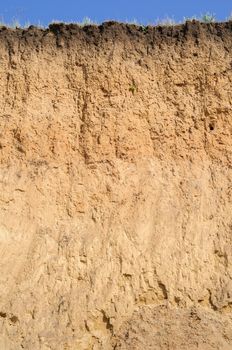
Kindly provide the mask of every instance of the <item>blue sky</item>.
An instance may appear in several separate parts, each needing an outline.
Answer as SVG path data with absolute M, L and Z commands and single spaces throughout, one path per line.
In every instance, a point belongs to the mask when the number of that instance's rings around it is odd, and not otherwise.
M 139 22 L 144 24 L 153 23 L 158 19 L 162 19 L 168 16 L 180 21 L 185 17 L 199 16 L 206 12 L 216 13 L 218 20 L 223 20 L 231 14 L 232 10 L 232 0 L 141 0 L 101 0 L 97 1 L 91 0 L 32 0 L 0 0 L 0 19 L 7 23 L 12 22 L 15 18 L 22 24 L 29 21 L 32 25 L 40 23 L 46 25 L 53 20 L 58 20 L 67 22 L 74 21 L 81 21 L 85 17 L 89 17 L 96 22 L 100 22 L 112 19 L 122 21 L 131 21 L 135 19 Z

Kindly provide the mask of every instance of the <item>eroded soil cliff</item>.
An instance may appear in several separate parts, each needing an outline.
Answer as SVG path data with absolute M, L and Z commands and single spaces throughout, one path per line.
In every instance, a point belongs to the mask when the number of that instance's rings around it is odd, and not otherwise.
M 232 346 L 232 165 L 232 22 L 207 25 L 192 21 L 177 27 L 139 27 L 108 22 L 100 26 L 51 25 L 47 31 L 32 27 L 27 30 L 0 28 L 0 295 L 0 349 L 9 350 L 30 349 L 37 350 L 109 350 L 113 349 L 230 350 Z

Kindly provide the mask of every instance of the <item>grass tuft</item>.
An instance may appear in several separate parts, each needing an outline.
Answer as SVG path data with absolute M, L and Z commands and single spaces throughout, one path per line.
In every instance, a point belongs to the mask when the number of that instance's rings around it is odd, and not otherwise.
M 232 21 L 232 11 L 227 19 L 228 21 Z
M 155 23 L 155 25 L 162 26 L 173 26 L 178 24 L 173 17 L 166 16 L 165 18 L 161 19 L 158 18 Z
M 206 23 L 212 23 L 216 22 L 216 15 L 212 13 L 206 12 L 208 13 L 203 14 L 200 19 L 201 22 Z

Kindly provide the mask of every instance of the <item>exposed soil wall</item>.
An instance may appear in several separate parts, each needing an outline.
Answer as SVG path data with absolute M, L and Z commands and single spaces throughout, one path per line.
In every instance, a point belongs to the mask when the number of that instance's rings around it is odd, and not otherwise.
M 137 349 L 228 350 L 232 348 L 232 216 L 232 22 L 205 25 L 195 21 L 174 27 L 139 27 L 111 22 L 98 26 L 79 27 L 75 25 L 52 24 L 47 31 L 30 26 L 29 30 L 0 28 L 0 322 L 0 349 L 84 350 Z

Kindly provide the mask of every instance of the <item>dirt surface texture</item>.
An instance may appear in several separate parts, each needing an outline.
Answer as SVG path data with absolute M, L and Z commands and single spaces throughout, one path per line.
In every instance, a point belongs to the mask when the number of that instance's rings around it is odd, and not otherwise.
M 52 24 L 46 30 L 31 26 L 26 30 L 0 27 L 0 350 L 232 350 L 232 22 L 208 24 L 193 21 L 172 27 L 146 27 L 108 22 L 101 25 L 80 27 L 76 25 Z

